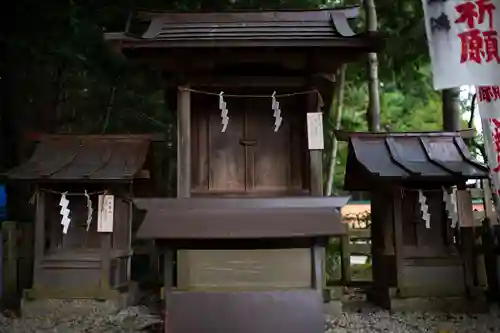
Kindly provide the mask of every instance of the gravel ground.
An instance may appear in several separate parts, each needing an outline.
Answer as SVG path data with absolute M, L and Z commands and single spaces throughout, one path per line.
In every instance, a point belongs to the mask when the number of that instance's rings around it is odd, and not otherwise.
M 107 302 L 101 302 L 78 300 L 80 301 L 52 301 L 49 303 L 45 302 L 37 304 L 30 304 L 21 318 L 10 319 L 5 316 L 0 316 L 0 333 L 6 333 L 89 333 L 116 333 L 157 332 L 161 322 L 159 316 L 151 313 L 148 308 L 142 306 L 132 307 L 119 311 Z
M 426 332 L 441 333 L 481 333 L 500 332 L 500 310 L 496 309 L 487 314 L 472 315 L 454 314 L 449 314 L 406 312 L 393 313 L 388 311 L 376 310 L 361 310 L 357 312 L 343 313 L 340 317 L 327 319 L 324 332 L 331 333 L 420 333 Z
M 146 332 L 151 333 L 160 332 L 161 322 L 159 316 L 154 313 L 144 306 L 131 307 L 124 310 L 118 311 L 104 302 L 74 301 L 70 304 L 64 301 L 34 306 L 25 312 L 22 318 L 9 318 L 9 315 L 0 315 L 0 333 L 32 333 L 36 332 L 45 333 L 117 333 Z M 444 333 L 479 333 L 500 332 L 500 309 L 493 309 L 489 314 L 471 315 L 401 312 L 395 313 L 368 308 L 352 312 L 345 312 L 339 317 L 326 319 L 325 333 L 419 333 L 423 332 Z

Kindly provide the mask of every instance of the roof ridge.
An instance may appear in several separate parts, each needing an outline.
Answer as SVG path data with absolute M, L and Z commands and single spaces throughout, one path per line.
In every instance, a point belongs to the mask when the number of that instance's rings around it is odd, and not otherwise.
M 136 12 L 167 14 L 213 14 L 236 13 L 252 13 L 275 12 L 311 12 L 330 11 L 343 10 L 355 8 L 359 8 L 359 5 L 351 5 L 347 6 L 335 7 L 321 8 L 299 9 L 263 9 L 259 10 L 255 9 L 238 9 L 218 11 L 177 11 L 171 10 L 153 9 L 141 8 L 139 7 L 131 11 Z

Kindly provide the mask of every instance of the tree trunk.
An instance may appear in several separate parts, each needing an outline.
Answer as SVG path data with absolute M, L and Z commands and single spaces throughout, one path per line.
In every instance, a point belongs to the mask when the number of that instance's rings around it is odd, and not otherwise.
M 461 129 L 461 122 L 460 118 L 461 112 L 460 97 L 460 88 L 453 88 L 451 89 L 446 89 L 442 91 L 442 106 L 443 128 L 446 131 L 457 131 Z
M 377 53 L 369 53 L 368 56 L 367 70 L 368 74 L 368 89 L 369 99 L 367 113 L 367 118 L 368 128 L 370 132 L 376 132 L 380 131 L 380 101 L 379 90 L 378 67 Z M 364 0 L 364 7 L 366 15 L 367 33 L 376 32 L 378 29 L 377 15 L 374 0 Z
M 344 98 L 345 76 L 346 69 L 346 65 L 342 64 L 338 71 L 337 80 L 335 89 L 336 103 L 335 103 L 332 117 L 333 121 L 333 129 L 337 131 L 340 127 Z M 333 185 L 335 173 L 335 169 L 337 158 L 338 145 L 338 141 L 334 133 L 332 135 L 332 141 L 331 156 L 329 170 L 327 177 L 327 183 L 325 191 L 326 196 L 331 196 L 333 191 Z

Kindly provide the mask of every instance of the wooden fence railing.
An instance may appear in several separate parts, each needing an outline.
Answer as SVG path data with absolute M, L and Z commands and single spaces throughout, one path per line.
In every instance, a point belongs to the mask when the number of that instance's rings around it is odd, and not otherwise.
M 352 270 L 356 267 L 351 264 L 351 256 L 365 256 L 371 260 L 371 229 L 367 228 L 361 229 L 349 228 L 348 235 L 341 237 L 341 277 L 342 285 L 348 286 L 363 283 L 370 282 L 371 279 L 364 274 L 366 270 L 370 270 L 371 268 L 364 265 L 358 270 L 362 271 L 357 274 Z
M 4 221 L 1 225 L 1 234 L 3 254 L 2 269 L 2 303 L 9 303 L 18 299 L 23 289 L 30 287 L 32 282 L 33 252 L 33 230 L 34 232 L 33 224 L 28 222 L 20 223 L 22 222 Z
M 334 268 L 340 270 L 340 274 L 335 275 L 338 277 L 340 275 L 340 278 L 334 279 L 330 279 L 327 283 L 328 286 L 336 286 L 340 285 L 345 286 L 355 286 L 364 285 L 371 282 L 371 265 L 352 265 L 351 260 L 352 256 L 358 256 L 367 257 L 369 263 L 371 259 L 371 230 L 369 227 L 365 228 L 355 228 L 349 227 L 349 231 L 347 235 L 341 237 L 339 246 L 340 252 L 340 260 L 338 261 L 339 267 Z M 329 261 L 333 262 L 337 263 L 337 261 Z

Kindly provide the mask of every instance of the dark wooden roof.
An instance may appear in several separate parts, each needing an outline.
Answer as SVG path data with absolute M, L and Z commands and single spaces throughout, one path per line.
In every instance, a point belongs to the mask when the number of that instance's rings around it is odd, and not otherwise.
M 341 222 L 339 208 L 347 203 L 349 197 L 330 197 L 324 198 L 299 197 L 295 198 L 270 198 L 262 199 L 248 198 L 160 199 L 138 199 L 134 201 L 139 208 L 147 211 L 144 219 L 137 233 L 137 238 L 148 239 L 182 240 L 199 239 L 245 239 L 315 237 L 338 235 L 345 234 L 346 228 Z
M 147 135 L 43 135 L 40 139 L 31 158 L 27 161 L 6 174 L 7 178 L 18 180 L 45 181 L 111 181 L 130 180 L 136 178 L 144 165 L 153 136 Z
M 135 31 L 134 26 L 128 31 L 124 33 L 109 33 L 105 35 L 107 40 L 122 42 L 122 48 L 205 47 L 252 47 L 259 46 L 282 47 L 298 46 L 309 47 L 369 47 L 373 46 L 374 39 L 364 35 L 356 35 L 350 26 L 349 21 L 356 19 L 359 13 L 359 7 L 349 7 L 336 9 L 300 11 L 274 11 L 198 13 L 148 12 L 140 12 L 136 15 L 140 18 L 139 26 L 147 26 L 145 32 Z
M 349 190 L 369 190 L 378 181 L 391 181 L 395 182 L 408 181 L 417 181 L 460 182 L 469 179 L 478 179 L 488 177 L 488 171 L 485 165 L 474 160 L 464 142 L 460 132 L 421 132 L 419 133 L 351 133 L 347 134 L 349 145 L 348 159 L 345 182 L 345 188 Z

